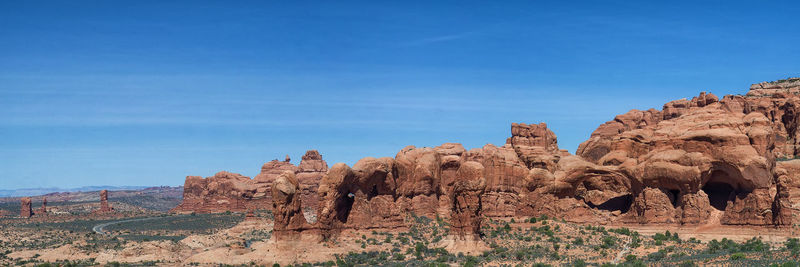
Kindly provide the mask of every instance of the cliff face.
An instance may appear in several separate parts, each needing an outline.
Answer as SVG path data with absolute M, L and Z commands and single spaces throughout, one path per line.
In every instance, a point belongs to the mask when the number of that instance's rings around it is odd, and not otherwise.
M 271 204 L 282 216 L 275 226 L 285 237 L 287 231 L 319 230 L 323 237 L 331 238 L 344 229 L 403 228 L 410 214 L 442 218 L 451 222 L 453 233 L 465 239 L 478 238 L 482 217 L 538 216 L 543 214 L 578 222 L 610 222 L 684 224 L 702 224 L 713 215 L 722 224 L 745 225 L 792 225 L 793 208 L 800 187 L 800 164 L 783 159 L 798 157 L 798 115 L 800 102 L 800 79 L 753 85 L 748 95 L 719 97 L 703 93 L 696 97 L 669 102 L 660 110 L 631 110 L 598 127 L 573 155 L 558 148 L 556 135 L 543 124 L 511 124 L 511 135 L 503 146 L 488 145 L 468 150 L 459 144 L 448 143 L 434 148 L 408 146 L 391 158 L 364 158 L 351 167 L 339 162 L 329 169 L 318 153 L 308 152 L 299 166 L 277 161 L 266 163 L 254 181 L 244 177 L 225 178 L 217 177 L 187 179 L 183 210 L 209 211 L 213 209 L 193 208 L 211 204 L 215 210 L 242 210 L 245 205 L 218 205 L 236 199 L 249 203 L 270 192 L 281 199 Z M 315 203 L 318 221 L 312 224 L 301 223 L 300 204 Z M 280 190 L 269 189 L 282 174 Z
M 260 173 L 252 179 L 244 175 L 222 171 L 208 178 L 196 176 L 187 176 L 184 188 L 184 199 L 182 203 L 172 210 L 172 212 L 185 213 L 190 212 L 209 213 L 231 211 L 243 211 L 261 209 L 270 209 L 272 205 L 272 192 L 271 187 L 276 178 L 287 171 L 296 173 L 301 188 L 300 195 L 304 203 L 309 204 L 312 209 L 316 206 L 316 193 L 319 181 L 327 170 L 327 164 L 317 150 L 309 150 L 303 157 L 301 163 L 297 166 L 293 165 L 288 157 L 283 161 L 274 160 L 266 163 L 262 166 Z

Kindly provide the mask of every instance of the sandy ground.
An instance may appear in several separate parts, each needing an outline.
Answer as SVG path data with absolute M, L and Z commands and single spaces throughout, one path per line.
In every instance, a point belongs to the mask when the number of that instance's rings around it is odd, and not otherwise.
M 249 264 L 254 263 L 259 265 L 313 263 L 335 260 L 335 255 L 351 252 L 358 253 L 368 251 L 387 251 L 392 248 L 390 244 L 362 247 L 358 240 L 362 240 L 363 231 L 343 231 L 335 242 L 320 242 L 314 234 L 303 235 L 300 240 L 287 242 L 276 242 L 272 239 L 262 241 L 246 242 L 246 235 L 255 231 L 272 231 L 272 222 L 265 219 L 245 220 L 231 228 L 207 235 L 192 235 L 178 242 L 166 241 L 133 242 L 127 244 L 121 249 L 112 249 L 91 253 L 82 252 L 78 247 L 86 244 L 76 243 L 52 249 L 19 251 L 9 254 L 10 258 L 30 258 L 39 253 L 39 259 L 47 261 L 66 260 L 84 260 L 95 257 L 96 262 L 103 263 L 112 261 L 134 263 L 146 261 L 162 261 L 168 265 L 197 263 L 202 265 L 231 264 Z M 761 237 L 763 241 L 775 244 L 782 243 L 788 238 L 797 236 L 798 227 L 768 227 L 722 226 L 713 217 L 707 224 L 692 226 L 627 224 L 605 225 L 606 228 L 614 228 L 625 227 L 647 236 L 668 231 L 679 234 L 682 239 L 696 238 L 704 243 L 714 239 L 720 240 L 726 238 L 740 242 L 756 237 Z M 443 247 L 452 253 L 479 254 L 490 248 L 482 240 L 459 240 L 448 236 L 430 247 Z M 620 255 L 608 255 L 611 259 Z M 530 226 L 523 223 L 525 228 Z

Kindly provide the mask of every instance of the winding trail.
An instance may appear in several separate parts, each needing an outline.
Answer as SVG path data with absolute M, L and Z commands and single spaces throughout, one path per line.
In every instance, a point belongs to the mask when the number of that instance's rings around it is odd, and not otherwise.
M 614 264 L 618 264 L 621 259 L 629 252 L 630 248 L 630 243 L 632 242 L 632 238 L 630 238 L 626 243 L 621 251 L 617 254 L 615 258 L 612 262 Z
M 103 231 L 105 227 L 116 224 L 129 222 L 144 221 L 156 219 L 160 218 L 164 218 L 165 217 L 158 216 L 156 217 L 137 218 L 135 219 L 127 219 L 109 222 L 99 224 L 95 225 L 92 229 L 95 233 L 103 235 L 109 234 Z

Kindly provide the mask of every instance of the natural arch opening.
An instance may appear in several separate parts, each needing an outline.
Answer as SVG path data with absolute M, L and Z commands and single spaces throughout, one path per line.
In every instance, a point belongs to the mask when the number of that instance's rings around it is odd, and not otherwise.
M 716 209 L 722 211 L 726 210 L 728 200 L 730 199 L 731 193 L 735 192 L 735 189 L 729 184 L 722 182 L 709 182 L 701 189 L 708 195 L 709 199 L 710 205 Z
M 680 190 L 674 189 L 670 189 L 672 190 L 668 190 L 669 195 L 668 196 L 670 199 L 671 203 L 673 207 L 678 207 L 679 203 Z
M 341 223 L 346 223 L 353 205 L 355 201 L 355 195 L 352 193 L 348 193 L 339 199 L 336 204 L 336 208 L 337 212 L 336 217 Z
M 633 198 L 631 194 L 623 195 L 611 198 L 604 202 L 598 205 L 592 205 L 591 202 L 586 202 L 590 207 L 603 210 L 612 211 L 619 211 L 622 213 L 626 213 L 630 208 L 633 202 Z
M 745 196 L 755 188 L 752 182 L 744 178 L 742 173 L 736 167 L 724 162 L 712 162 L 712 168 L 703 179 L 704 182 L 701 189 L 708 195 L 710 205 L 715 209 L 721 211 L 725 211 L 729 201 L 736 201 L 737 196 Z

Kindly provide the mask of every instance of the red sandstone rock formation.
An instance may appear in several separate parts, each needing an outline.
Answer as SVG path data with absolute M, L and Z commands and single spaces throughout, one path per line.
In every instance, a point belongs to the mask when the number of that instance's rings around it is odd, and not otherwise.
M 714 215 L 722 224 L 771 225 L 791 225 L 793 221 L 793 204 L 800 200 L 800 160 L 776 162 L 776 158 L 791 158 L 799 155 L 797 126 L 800 122 L 800 79 L 775 83 L 764 83 L 753 86 L 747 96 L 726 96 L 721 100 L 713 94 L 702 93 L 697 97 L 669 102 L 660 110 L 631 110 L 600 126 L 573 156 L 558 147 L 555 134 L 544 124 L 511 124 L 511 136 L 502 147 L 487 145 L 467 151 L 459 144 L 448 143 L 434 148 L 407 146 L 393 158 L 363 158 L 351 167 L 338 162 L 325 172 L 327 166 L 316 151 L 308 151 L 299 167 L 275 160 L 264 165 L 260 174 L 254 179 L 255 189 L 209 191 L 210 178 L 187 182 L 184 204 L 201 207 L 207 203 L 233 211 L 237 208 L 212 203 L 229 199 L 249 199 L 247 192 L 266 198 L 275 198 L 276 227 L 284 238 L 308 229 L 319 229 L 324 238 L 333 238 L 342 229 L 406 228 L 412 215 L 443 218 L 451 222 L 453 235 L 465 238 L 479 237 L 481 217 L 538 216 L 543 214 L 578 222 L 606 222 L 610 221 L 673 224 L 703 224 Z M 316 224 L 305 223 L 301 203 L 310 202 L 313 182 L 320 175 Z
M 100 191 L 100 209 L 96 212 L 101 213 L 105 213 L 112 212 L 113 208 L 112 207 L 108 201 L 108 192 L 107 190 L 104 190 Z
M 595 163 L 612 167 L 629 177 L 634 186 L 630 192 L 635 199 L 632 207 L 636 213 L 629 214 L 629 220 L 645 223 L 701 223 L 713 212 L 722 212 L 722 224 L 785 225 L 791 218 L 789 176 L 776 168 L 775 157 L 796 156 L 797 138 L 797 123 L 795 103 L 800 83 L 795 81 L 787 83 L 764 83 L 753 86 L 747 96 L 727 96 L 718 101 L 715 95 L 702 93 L 691 100 L 680 100 L 666 103 L 660 117 L 657 111 L 646 112 L 630 111 L 626 119 L 619 118 L 602 126 L 577 150 L 579 155 Z
M 182 203 L 172 211 L 177 212 L 189 212 L 208 213 L 230 211 L 246 211 L 247 209 L 245 202 L 253 197 L 257 192 L 256 188 L 249 177 L 238 174 L 223 171 L 205 179 L 198 176 L 187 176 L 184 188 L 184 198 Z
M 297 167 L 297 172 L 296 176 L 301 190 L 301 199 L 305 206 L 313 210 L 316 210 L 318 203 L 318 195 L 317 193 L 320 180 L 328 170 L 328 164 L 322 159 L 322 155 L 316 150 L 309 150 L 302 156 L 300 164 Z
M 451 199 L 452 199 L 451 230 L 457 237 L 467 239 L 478 240 L 480 237 L 480 231 L 482 216 L 481 198 L 484 192 L 486 185 L 486 181 L 484 177 L 484 167 L 479 163 L 472 161 L 466 161 L 458 169 L 456 174 L 459 178 L 454 184 Z
M 30 218 L 33 214 L 31 203 L 31 198 L 29 197 L 24 197 L 20 199 L 21 205 L 20 217 L 26 218 Z
M 275 179 L 271 189 L 272 191 L 274 222 L 274 235 L 277 240 L 289 240 L 298 239 L 300 232 L 311 228 L 307 222 L 302 211 L 300 194 L 301 192 L 299 183 L 293 171 L 284 171 Z
M 43 197 L 42 201 L 42 205 L 40 209 L 37 209 L 35 213 L 38 214 L 40 214 L 42 216 L 46 216 L 47 214 L 47 206 L 46 208 L 47 202 L 47 198 L 45 197 Z
M 225 172 L 220 172 L 210 177 L 204 178 L 197 176 L 187 176 L 184 188 L 184 199 L 182 203 L 171 211 L 173 212 L 188 213 L 192 212 L 205 213 L 232 211 L 243 212 L 248 210 L 267 209 L 272 208 L 272 193 L 271 186 L 275 179 L 285 171 L 295 172 L 300 184 L 302 201 L 308 204 L 310 208 L 315 209 L 317 201 L 317 188 L 320 180 L 327 170 L 327 164 L 317 150 L 308 150 L 298 167 L 291 164 L 288 155 L 284 161 L 273 160 L 264 164 L 259 174 L 252 179 L 240 174 Z

